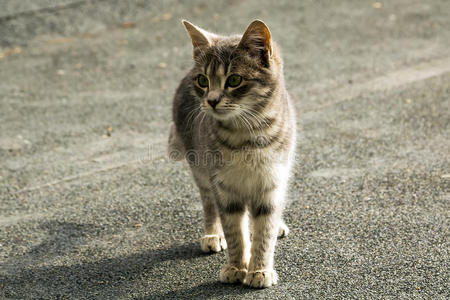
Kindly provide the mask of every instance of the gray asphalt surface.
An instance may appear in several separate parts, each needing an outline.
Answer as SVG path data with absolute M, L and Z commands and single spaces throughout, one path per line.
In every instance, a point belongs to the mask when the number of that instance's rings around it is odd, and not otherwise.
M 0 1 L 0 299 L 155 299 L 186 298 L 237 299 L 449 299 L 450 133 L 450 0 L 346 1 L 193 1 L 188 4 L 175 1 L 58 1 Z M 299 134 L 298 151 L 285 217 L 292 233 L 277 243 L 276 266 L 280 279 L 279 285 L 261 291 L 239 286 L 218 283 L 218 273 L 225 260 L 225 254 L 203 255 L 197 242 L 202 233 L 202 213 L 199 197 L 186 164 L 167 161 L 165 154 L 171 100 L 179 81 L 191 66 L 191 44 L 181 24 L 182 17 L 216 33 L 241 33 L 254 18 L 265 20 L 284 52 L 286 82 L 298 109 Z

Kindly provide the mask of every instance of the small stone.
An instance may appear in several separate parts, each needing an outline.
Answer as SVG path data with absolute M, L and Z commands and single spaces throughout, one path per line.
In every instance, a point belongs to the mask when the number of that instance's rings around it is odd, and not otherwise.
M 5 139 L 0 139 L 0 149 L 10 151 L 18 150 L 22 148 L 23 148 L 23 143 L 19 140 L 14 139 L 10 138 L 3 138 Z
M 5 165 L 8 170 L 11 171 L 17 171 L 23 168 L 24 167 L 24 163 L 17 161 L 7 161 Z
M 112 127 L 108 127 L 105 134 L 103 136 L 105 139 L 105 135 L 107 137 L 110 137 L 112 133 L 113 130 Z

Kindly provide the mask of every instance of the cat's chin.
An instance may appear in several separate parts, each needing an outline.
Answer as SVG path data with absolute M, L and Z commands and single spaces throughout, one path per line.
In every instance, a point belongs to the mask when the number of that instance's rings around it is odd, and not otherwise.
M 234 113 L 229 111 L 225 111 L 209 110 L 208 113 L 210 115 L 215 119 L 221 121 L 228 121 L 234 118 L 237 115 Z

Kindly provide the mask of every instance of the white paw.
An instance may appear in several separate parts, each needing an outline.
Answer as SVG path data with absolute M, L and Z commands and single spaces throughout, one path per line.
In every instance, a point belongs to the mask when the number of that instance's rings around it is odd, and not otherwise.
M 289 233 L 289 229 L 285 223 L 283 222 L 281 222 L 279 227 L 278 234 L 278 238 L 282 238 L 288 235 Z
M 207 253 L 212 252 L 219 252 L 226 249 L 227 245 L 224 237 L 219 235 L 206 235 L 201 238 L 200 242 L 202 251 Z
M 231 266 L 227 264 L 222 269 L 220 273 L 220 281 L 224 283 L 229 283 L 244 282 L 244 278 L 246 277 L 247 271 L 245 268 L 239 269 L 237 267 Z
M 245 284 L 251 287 L 258 288 L 264 288 L 269 287 L 276 284 L 278 279 L 277 274 L 275 270 L 259 270 L 261 271 L 256 271 L 248 272 L 244 281 L 244 285 Z

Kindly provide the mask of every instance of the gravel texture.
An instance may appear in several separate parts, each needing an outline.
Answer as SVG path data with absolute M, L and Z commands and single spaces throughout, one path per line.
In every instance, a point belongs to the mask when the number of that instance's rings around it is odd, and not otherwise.
M 169 299 L 174 298 L 253 299 L 449 299 L 449 279 L 450 161 L 450 4 L 448 0 L 349 1 L 189 1 L 57 1 L 2 1 L 0 17 L 0 299 Z M 209 30 L 222 33 L 241 33 L 254 18 L 265 20 L 284 53 L 286 82 L 298 109 L 298 150 L 285 217 L 292 233 L 277 243 L 276 264 L 280 284 L 262 291 L 239 286 L 218 283 L 218 274 L 226 254 L 202 255 L 198 241 L 202 233 L 202 213 L 198 194 L 186 164 L 167 161 L 165 153 L 171 101 L 176 86 L 192 64 L 190 42 L 180 20 L 184 18 Z

